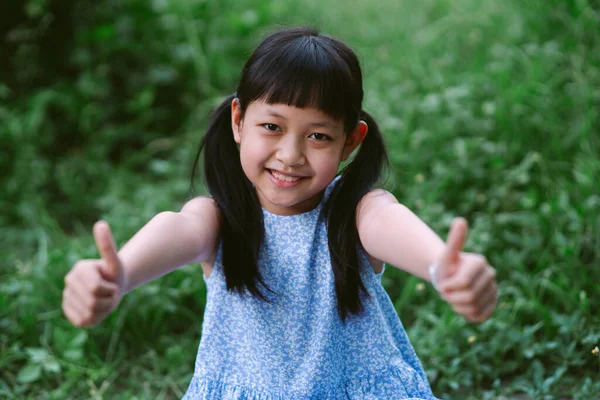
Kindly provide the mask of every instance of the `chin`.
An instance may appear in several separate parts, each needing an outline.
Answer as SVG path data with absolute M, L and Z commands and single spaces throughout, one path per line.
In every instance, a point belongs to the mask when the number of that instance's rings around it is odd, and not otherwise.
M 272 196 L 267 193 L 262 192 L 261 199 L 261 203 L 264 208 L 270 211 L 275 209 L 279 209 L 278 214 L 288 213 L 295 214 L 308 211 L 316 206 L 316 203 L 314 206 L 310 205 L 311 201 L 310 201 L 314 196 L 307 198 L 299 198 L 295 196 L 291 197 L 279 196 Z

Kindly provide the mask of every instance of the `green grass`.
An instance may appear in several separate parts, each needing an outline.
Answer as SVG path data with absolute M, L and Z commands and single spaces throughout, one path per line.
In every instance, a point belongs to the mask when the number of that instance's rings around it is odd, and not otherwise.
M 12 59 L 14 72 L 0 87 L 0 207 L 0 398 L 179 399 L 190 381 L 200 334 L 205 292 L 198 265 L 190 265 L 129 294 L 112 316 L 93 329 L 72 328 L 59 311 L 64 276 L 75 260 L 97 256 L 90 230 L 95 219 L 108 219 L 120 245 L 157 212 L 177 209 L 188 199 L 189 171 L 208 111 L 233 87 L 247 53 L 274 24 L 318 24 L 324 31 L 344 39 L 359 53 L 365 72 L 366 110 L 373 114 L 384 130 L 394 168 L 386 186 L 445 238 L 452 217 L 464 215 L 472 225 L 466 250 L 484 253 L 498 271 L 500 301 L 494 317 L 480 325 L 467 324 L 428 287 L 421 291 L 418 280 L 388 266 L 383 280 L 438 396 L 445 399 L 491 399 L 521 395 L 533 399 L 591 399 L 600 397 L 600 358 L 590 352 L 600 344 L 600 185 L 600 5 L 592 1 L 423 1 L 347 2 L 345 6 L 306 0 L 296 4 L 280 2 L 193 2 L 178 0 L 152 3 L 131 0 L 120 6 L 79 4 L 75 12 L 96 17 L 74 23 L 78 34 L 63 51 L 76 74 L 66 73 L 60 61 L 31 57 L 37 47 L 24 39 Z M 28 1 L 28 30 L 50 34 L 53 28 L 43 28 L 42 16 L 53 11 L 45 2 Z

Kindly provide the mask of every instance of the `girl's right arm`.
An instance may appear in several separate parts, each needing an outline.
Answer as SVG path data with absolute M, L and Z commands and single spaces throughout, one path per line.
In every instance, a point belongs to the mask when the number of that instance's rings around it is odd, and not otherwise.
M 142 284 L 166 274 L 175 269 L 191 262 L 201 262 L 211 259 L 217 248 L 219 226 L 218 209 L 216 203 L 208 197 L 198 197 L 188 202 L 180 212 L 164 212 L 157 215 L 130 239 L 118 254 L 124 268 L 126 284 L 124 292 L 128 292 Z
M 218 207 L 212 199 L 205 197 L 198 197 L 188 202 L 180 212 L 164 212 L 157 215 L 135 234 L 121 250 L 117 252 L 108 224 L 102 220 L 94 225 L 94 236 L 101 256 L 101 260 L 81 260 L 75 264 L 65 278 L 65 288 L 63 294 L 63 311 L 70 322 L 77 326 L 95 325 L 114 310 L 125 293 L 143 284 L 166 274 L 179 267 L 192 262 L 200 262 L 213 259 L 218 245 L 219 227 Z

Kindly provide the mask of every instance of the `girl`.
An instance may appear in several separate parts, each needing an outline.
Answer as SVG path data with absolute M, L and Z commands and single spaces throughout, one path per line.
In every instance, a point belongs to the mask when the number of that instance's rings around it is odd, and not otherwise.
M 460 218 L 454 221 L 446 244 L 421 221 L 388 192 L 372 189 L 387 159 L 382 139 L 375 120 L 362 109 L 363 92 L 361 70 L 355 54 L 344 43 L 309 29 L 289 29 L 268 36 L 248 60 L 242 72 L 237 93 L 225 99 L 213 116 L 193 167 L 204 149 L 204 174 L 212 197 L 198 197 L 188 202 L 179 213 L 165 212 L 156 216 L 117 253 L 108 225 L 101 221 L 94 226 L 94 235 L 102 260 L 80 260 L 66 277 L 62 308 L 67 318 L 77 326 L 94 325 L 112 311 L 125 293 L 184 264 L 200 261 L 208 289 L 207 303 L 194 375 L 184 399 L 435 399 L 424 372 L 390 300 L 380 283 L 385 262 L 432 281 L 454 310 L 473 322 L 488 319 L 496 305 L 495 273 L 483 256 L 461 252 L 466 238 L 466 222 Z M 357 153 L 340 173 L 337 168 L 358 148 Z

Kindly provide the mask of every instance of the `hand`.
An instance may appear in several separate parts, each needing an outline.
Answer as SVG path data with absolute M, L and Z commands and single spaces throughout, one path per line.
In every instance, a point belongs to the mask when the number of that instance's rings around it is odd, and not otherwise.
M 101 257 L 101 260 L 79 260 L 65 277 L 65 288 L 63 292 L 63 299 L 62 308 L 65 315 L 72 324 L 79 327 L 92 326 L 98 323 L 115 309 L 119 302 L 125 289 L 125 282 L 123 268 L 116 249 L 109 225 L 103 221 L 99 221 L 94 226 L 93 230 L 95 241 Z
M 497 299 L 496 270 L 488 264 L 486 258 L 479 254 L 461 252 L 466 241 L 468 226 L 466 220 L 457 217 L 453 222 L 448 236 L 446 249 L 437 263 L 437 267 L 434 278 L 439 284 L 437 288 L 443 299 L 450 303 L 455 312 L 462 315 L 470 322 L 481 322 L 490 317 L 496 307 Z

